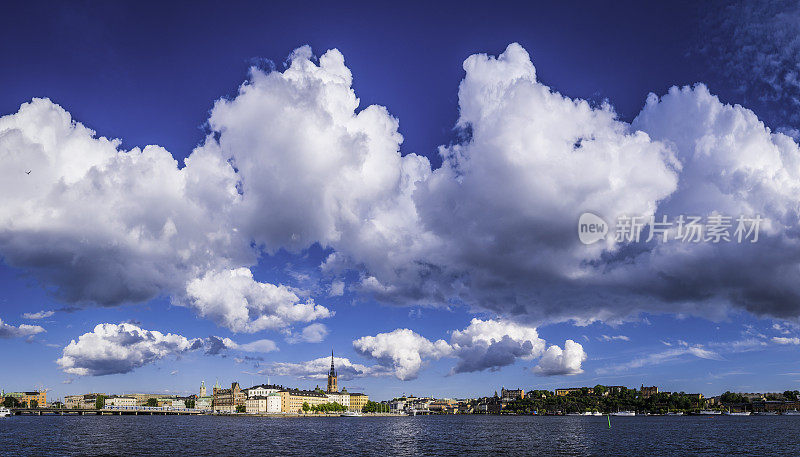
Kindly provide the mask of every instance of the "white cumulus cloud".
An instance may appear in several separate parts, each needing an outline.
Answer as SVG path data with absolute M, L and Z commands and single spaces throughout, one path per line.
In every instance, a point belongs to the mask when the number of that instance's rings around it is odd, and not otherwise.
M 582 362 L 586 360 L 587 356 L 581 344 L 569 339 L 565 341 L 563 349 L 556 345 L 549 346 L 540 360 L 538 364 L 533 370 L 536 374 L 543 376 L 574 375 L 582 373 Z
M 328 329 L 324 324 L 318 323 L 314 323 L 303 328 L 302 331 L 290 335 L 286 340 L 290 343 L 297 343 L 301 342 L 314 343 L 318 343 L 324 340 L 329 333 Z
M 298 322 L 302 323 L 332 316 L 332 312 L 323 306 L 315 304 L 312 299 L 301 300 L 291 288 L 285 286 L 259 282 L 254 279 L 251 271 L 245 267 L 240 269 L 207 272 L 204 276 L 189 281 L 186 287 L 187 304 L 198 312 L 200 316 L 210 319 L 218 324 L 235 332 L 243 332 L 252 333 L 267 329 L 280 329 Z
M 353 346 L 360 355 L 377 361 L 383 366 L 390 368 L 395 377 L 401 380 L 408 380 L 416 378 L 420 370 L 427 361 L 441 358 L 450 354 L 453 350 L 448 343 L 441 339 L 433 342 L 409 329 L 397 329 L 391 332 L 378 334 L 374 336 L 365 336 L 354 341 Z
M 239 344 L 227 338 L 214 337 L 204 338 L 188 338 L 178 334 L 143 329 L 134 324 L 126 323 L 117 324 L 103 323 L 95 326 L 92 332 L 85 333 L 76 340 L 72 340 L 62 351 L 62 357 L 56 361 L 64 372 L 75 375 L 88 376 L 98 376 L 127 373 L 137 368 L 153 363 L 170 356 L 179 356 L 186 352 L 203 349 L 209 354 L 217 354 L 225 350 L 237 350 L 251 352 L 269 352 L 277 349 L 273 341 L 267 340 L 259 340 L 244 344 Z
M 518 359 L 530 360 L 541 355 L 545 347 L 545 341 L 539 337 L 536 328 L 521 325 L 510 321 L 498 320 L 484 320 L 473 318 L 466 329 L 453 331 L 450 342 L 453 349 L 453 355 L 458 358 L 458 362 L 453 371 L 456 373 L 463 372 L 481 371 L 485 369 L 496 369 L 513 363 Z
M 0 338 L 14 338 L 30 336 L 45 332 L 45 329 L 38 325 L 20 324 L 19 326 L 15 326 L 5 323 L 0 318 Z

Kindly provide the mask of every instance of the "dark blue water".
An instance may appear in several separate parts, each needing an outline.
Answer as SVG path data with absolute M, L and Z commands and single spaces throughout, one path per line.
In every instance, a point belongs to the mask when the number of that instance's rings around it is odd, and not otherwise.
M 0 456 L 363 456 L 387 455 L 416 456 L 511 455 L 552 456 L 623 455 L 627 456 L 700 455 L 800 455 L 800 416 L 744 417 L 612 417 L 612 429 L 608 428 L 606 417 L 460 416 L 327 418 L 282 418 L 147 416 L 20 417 L 0 418 Z

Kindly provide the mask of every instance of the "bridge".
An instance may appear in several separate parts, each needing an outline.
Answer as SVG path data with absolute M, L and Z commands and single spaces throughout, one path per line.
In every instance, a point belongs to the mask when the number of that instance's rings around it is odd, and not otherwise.
M 87 415 L 197 415 L 210 414 L 211 411 L 187 409 L 165 409 L 157 407 L 119 407 L 117 408 L 87 409 L 46 408 L 10 408 L 11 415 L 34 415 L 38 416 L 51 415 L 59 415 L 57 416 L 72 415 L 82 416 Z

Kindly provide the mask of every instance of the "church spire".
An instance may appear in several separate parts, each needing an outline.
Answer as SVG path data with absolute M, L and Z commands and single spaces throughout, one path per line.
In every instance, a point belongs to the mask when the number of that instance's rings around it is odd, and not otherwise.
M 333 350 L 332 349 L 331 358 L 331 366 L 330 370 L 328 374 L 328 379 L 327 392 L 331 393 L 338 391 L 337 376 L 335 369 L 334 360 Z

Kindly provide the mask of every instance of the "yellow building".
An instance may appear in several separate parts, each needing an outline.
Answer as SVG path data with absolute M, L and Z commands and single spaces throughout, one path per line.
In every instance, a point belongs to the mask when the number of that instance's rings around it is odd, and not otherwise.
M 352 411 L 360 412 L 367 403 L 369 399 L 368 395 L 361 393 L 350 393 L 350 401 L 349 410 Z
M 46 391 L 28 391 L 26 392 L 3 392 L 3 397 L 12 397 L 17 399 L 23 407 L 34 407 L 43 408 L 47 406 L 46 397 Z M 32 402 L 36 401 L 35 406 Z
M 556 389 L 555 391 L 555 395 L 558 396 L 565 396 L 571 393 L 572 392 L 581 392 L 583 388 L 564 388 L 560 389 Z M 588 394 L 593 394 L 595 389 L 591 388 L 586 388 Z
M 285 413 L 303 413 L 302 407 L 304 403 L 308 403 L 309 406 L 313 406 L 328 403 L 328 398 L 326 394 L 319 391 L 284 390 L 283 390 L 279 392 L 281 399 L 281 411 Z

